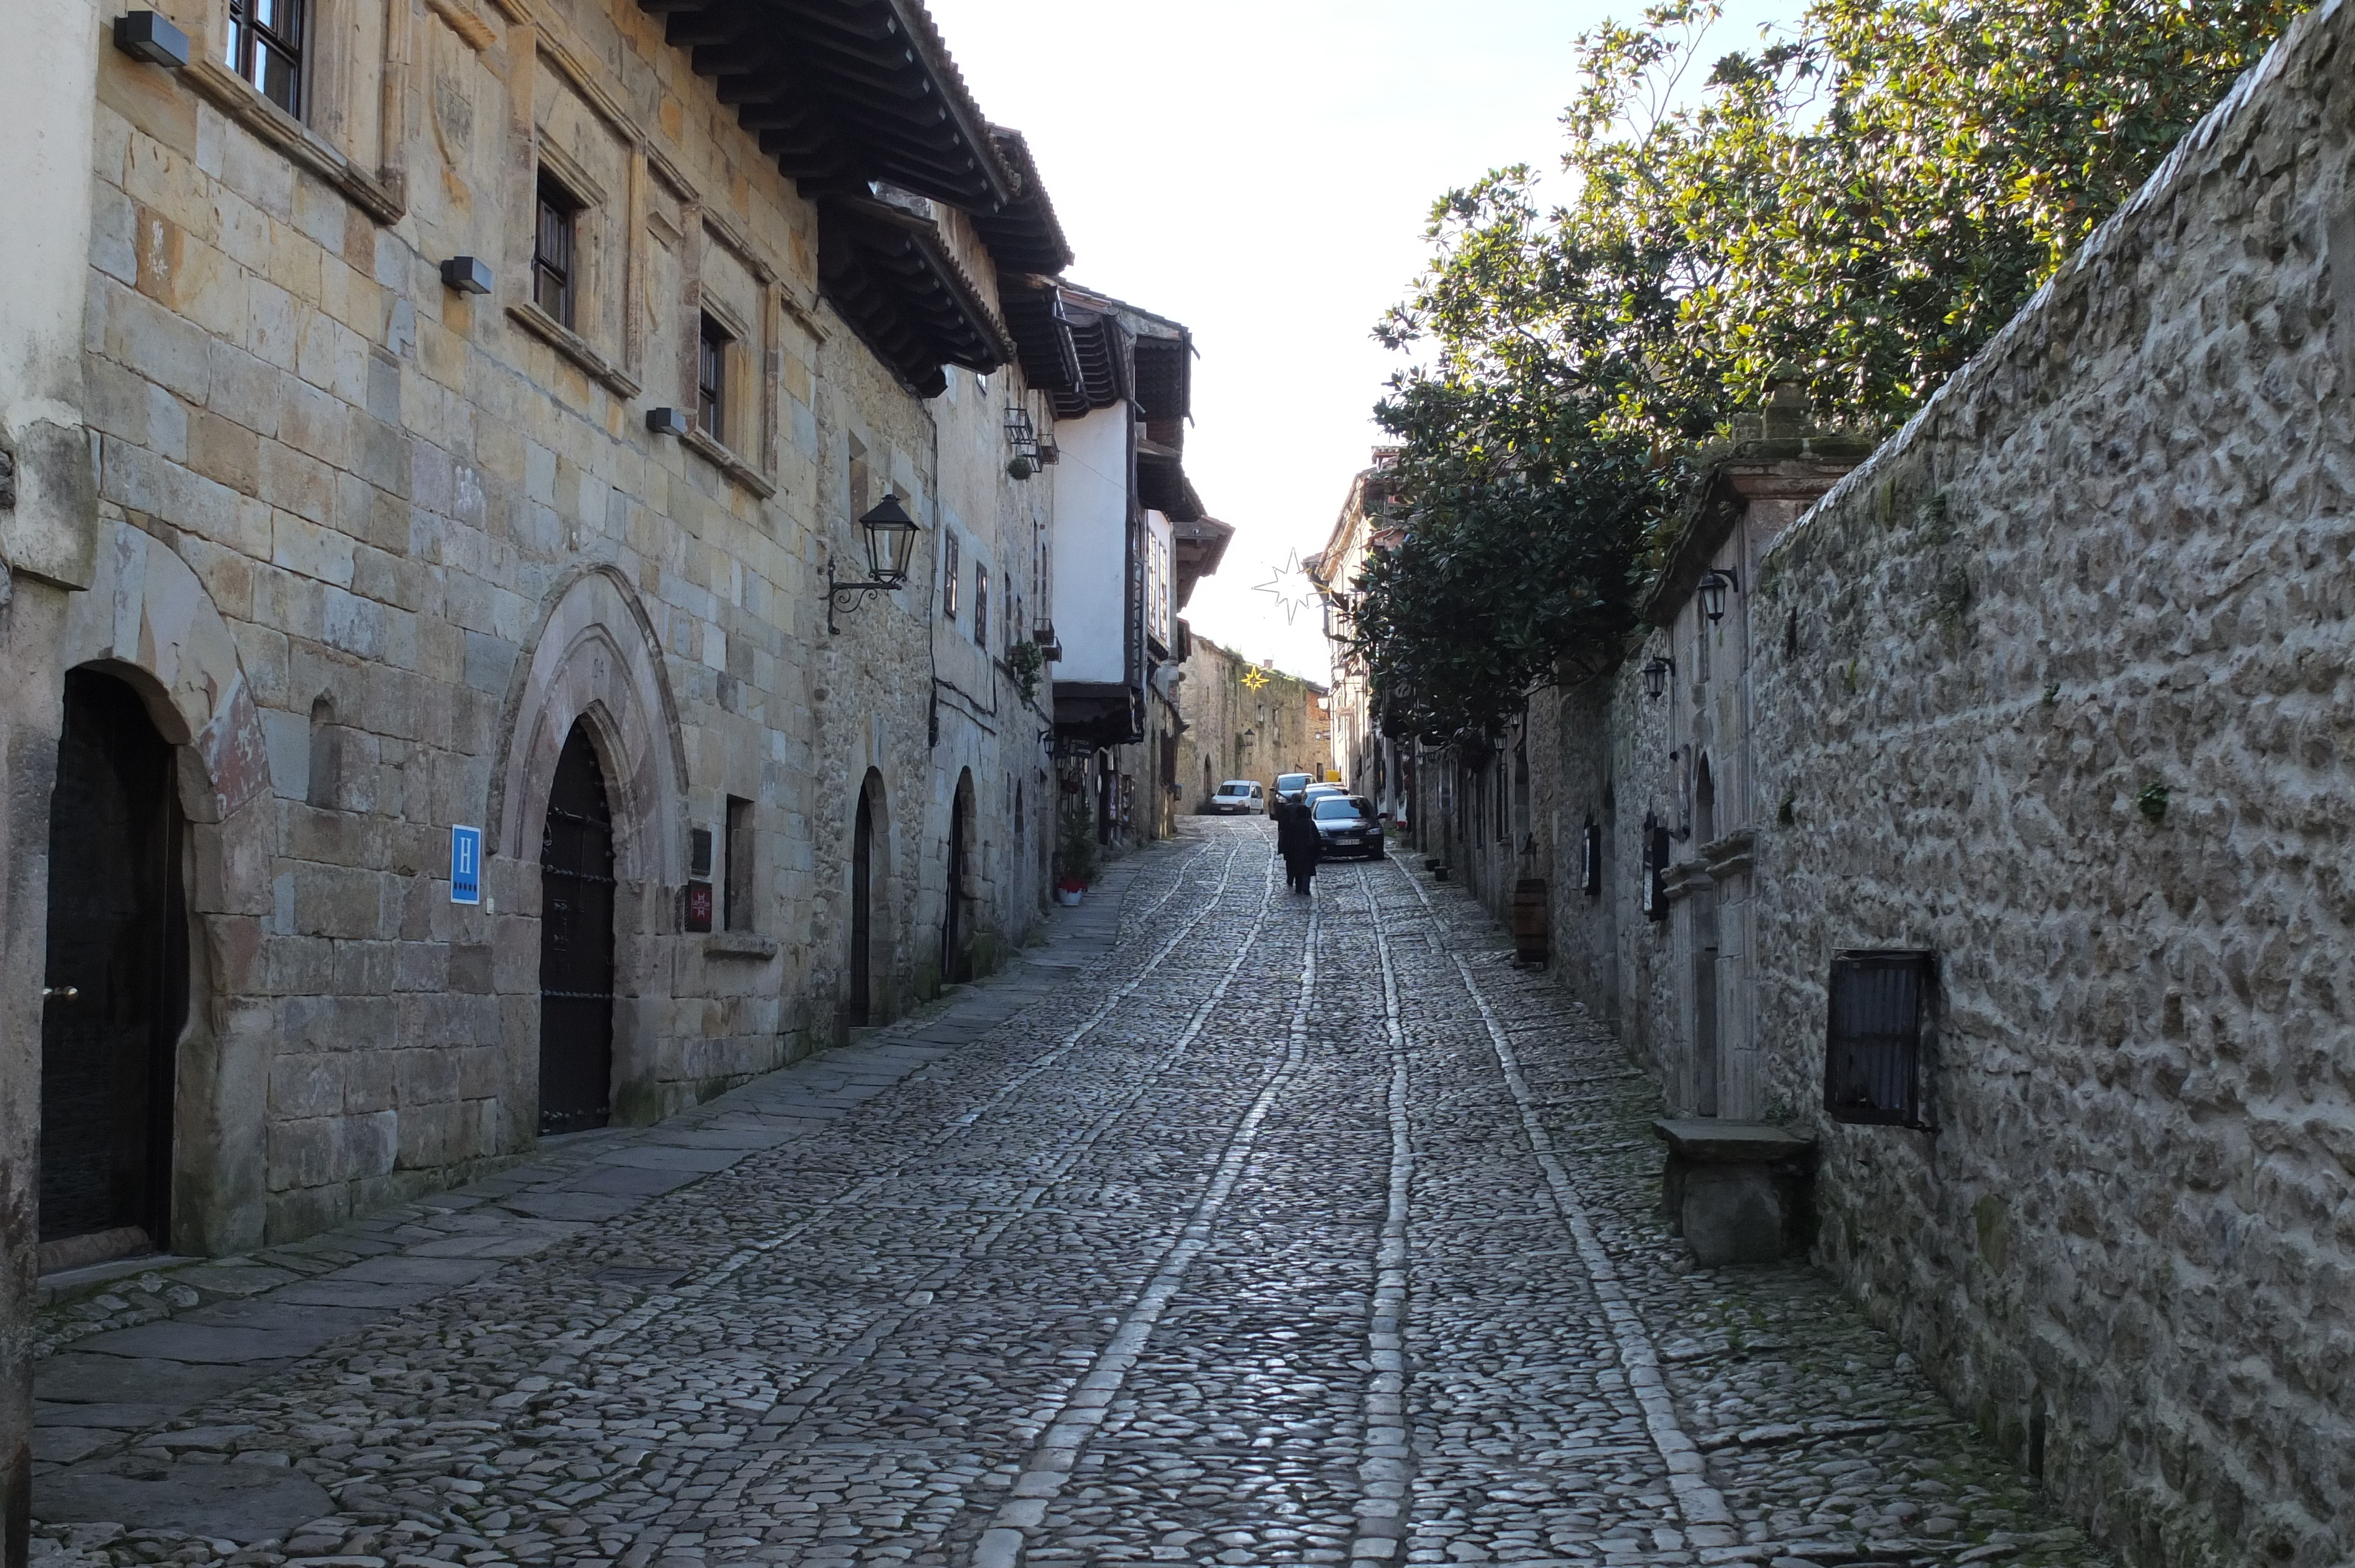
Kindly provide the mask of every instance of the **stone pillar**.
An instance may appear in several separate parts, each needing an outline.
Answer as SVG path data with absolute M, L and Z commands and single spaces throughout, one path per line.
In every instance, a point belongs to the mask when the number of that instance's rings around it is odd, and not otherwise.
M 30 1325 L 37 1273 L 41 998 L 45 969 L 48 805 L 61 705 L 59 658 L 67 592 L 89 586 L 95 563 L 95 485 L 81 418 L 81 338 L 89 255 L 96 62 L 103 23 L 91 0 L 27 0 L 16 16 L 16 48 L 0 53 L 0 121 L 10 152 L 0 163 L 0 766 L 6 793 L 0 797 L 0 1563 L 18 1568 L 27 1561 L 31 1458 Z

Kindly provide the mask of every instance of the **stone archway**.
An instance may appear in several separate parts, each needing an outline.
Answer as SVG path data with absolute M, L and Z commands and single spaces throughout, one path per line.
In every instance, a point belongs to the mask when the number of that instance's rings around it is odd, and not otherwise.
M 977 810 L 974 779 L 970 768 L 962 769 L 953 796 L 945 862 L 945 881 L 942 938 L 941 974 L 944 983 L 964 983 L 973 979 L 972 948 L 976 886 L 974 866 L 976 857 Z
M 885 788 L 879 769 L 868 768 L 856 798 L 848 867 L 848 919 L 843 1019 L 849 1027 L 873 1024 L 888 1012 L 889 958 L 888 938 L 890 817 Z
M 528 948 L 538 939 L 540 852 L 559 759 L 577 725 L 593 747 L 611 809 L 615 938 L 613 1120 L 642 1124 L 667 1114 L 677 1052 L 668 1036 L 669 947 L 678 927 L 674 904 L 685 879 L 687 771 L 683 736 L 651 621 L 629 585 L 614 568 L 599 565 L 572 575 L 554 591 L 538 633 L 519 658 L 505 707 L 506 752 L 492 773 L 485 824 L 485 863 L 496 922 L 528 922 L 533 930 L 517 936 Z M 520 1142 L 538 1123 L 539 1033 L 537 1010 L 507 1009 L 506 1088 L 511 1137 Z
M 180 1251 L 229 1255 L 261 1244 L 267 1219 L 266 1114 L 271 1053 L 278 1022 L 275 1002 L 257 989 L 254 974 L 273 904 L 268 871 L 273 844 L 269 746 L 236 641 L 197 575 L 164 544 L 120 521 L 102 524 L 91 591 L 73 596 L 67 612 L 59 662 L 111 674 L 133 689 L 171 754 L 186 842 L 181 856 L 187 924 L 187 1003 L 176 1046 L 172 1128 L 170 1242 Z

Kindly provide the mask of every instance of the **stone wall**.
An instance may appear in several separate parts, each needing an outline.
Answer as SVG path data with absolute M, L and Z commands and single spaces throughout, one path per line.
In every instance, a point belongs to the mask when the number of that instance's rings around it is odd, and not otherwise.
M 2341 0 L 2308 16 L 2025 313 L 1895 440 L 1822 502 L 1769 560 L 1765 603 L 1796 628 L 1796 652 L 1773 648 L 1754 714 L 1767 799 L 1791 798 L 1794 819 L 1763 854 L 1761 1005 L 1774 1089 L 1796 1105 L 1818 1096 L 1826 964 L 1838 948 L 1923 946 L 1941 956 L 1933 1135 L 1826 1126 L 1824 1254 L 1990 1427 L 2041 1452 L 2049 1484 L 2142 1562 L 2338 1563 L 2355 1542 L 2355 1045 L 2345 869 L 2355 788 L 2343 743 L 2355 683 L 2355 19 Z
M 2015 322 L 1905 429 L 1756 555 L 1726 622 L 1746 628 L 1749 679 L 1737 705 L 1707 713 L 1690 686 L 1699 622 L 1677 598 L 1615 673 L 1561 694 L 1555 961 L 1659 1075 L 1668 1104 L 1690 1109 L 1693 1022 L 1674 929 L 1643 918 L 1641 821 L 1689 820 L 1689 745 L 1747 723 L 1752 965 L 1746 989 L 1758 1074 L 1730 1116 L 1797 1119 L 1822 1138 L 1818 1253 L 1977 1420 L 2134 1563 L 2339 1564 L 2355 1542 L 2355 1034 L 2346 1013 L 2354 943 L 2344 869 L 2355 796 L 2343 736 L 2355 683 L 2355 20 L 2337 0 L 2307 16 Z M 1925 1089 L 1934 1132 L 1837 1125 L 1821 1114 L 1828 962 L 1852 948 L 1928 948 L 1939 964 Z M 1586 811 L 1607 825 L 1604 897 L 1564 907 Z M 1639 669 L 1656 656 L 1679 662 L 1668 695 L 1648 696 Z
M 58 629 L 72 594 L 94 571 L 96 508 L 81 408 L 80 321 L 87 285 L 91 206 L 87 158 L 93 112 L 89 88 L 103 24 L 90 0 L 31 0 L 10 16 L 21 45 L 0 55 L 0 101 L 39 132 L 17 137 L 0 167 L 0 1565 L 22 1568 L 28 1550 L 33 1411 L 30 1373 L 38 1240 L 40 1084 L 49 797 L 57 749 L 62 671 L 57 661 Z
M 1332 759 L 1327 688 L 1276 670 L 1261 668 L 1199 634 L 1190 634 L 1190 652 L 1179 669 L 1178 701 L 1185 726 L 1178 736 L 1177 772 L 1181 810 L 1200 811 L 1220 783 L 1231 779 L 1255 779 L 1269 786 L 1281 772 L 1328 769 Z M 1263 683 L 1255 687 L 1247 683 L 1255 670 Z

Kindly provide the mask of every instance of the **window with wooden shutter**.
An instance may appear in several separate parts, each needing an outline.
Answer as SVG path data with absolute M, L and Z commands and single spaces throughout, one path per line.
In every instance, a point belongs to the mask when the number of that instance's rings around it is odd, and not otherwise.
M 1843 950 L 1832 961 L 1828 989 L 1825 1107 L 1835 1121 L 1923 1128 L 1922 1079 L 1923 1024 L 1934 975 L 1934 956 L 1922 949 Z

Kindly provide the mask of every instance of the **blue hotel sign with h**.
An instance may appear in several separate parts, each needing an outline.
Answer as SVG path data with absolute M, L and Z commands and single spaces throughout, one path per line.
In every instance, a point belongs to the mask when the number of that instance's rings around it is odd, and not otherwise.
M 455 904 L 476 905 L 481 904 L 481 871 L 482 831 L 479 827 L 453 826 L 452 832 L 451 867 L 451 901 Z

